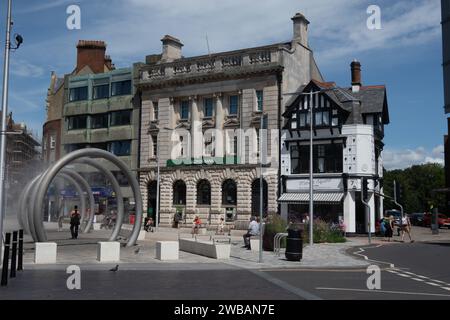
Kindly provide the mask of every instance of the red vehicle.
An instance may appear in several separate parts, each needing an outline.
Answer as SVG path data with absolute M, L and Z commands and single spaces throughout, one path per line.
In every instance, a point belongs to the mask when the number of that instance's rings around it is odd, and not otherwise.
M 439 213 L 438 216 L 439 228 L 441 228 L 446 227 L 450 229 L 450 217 L 449 219 L 446 215 L 442 214 Z M 423 225 L 426 227 L 430 227 L 431 225 L 431 213 L 425 213 L 423 217 Z

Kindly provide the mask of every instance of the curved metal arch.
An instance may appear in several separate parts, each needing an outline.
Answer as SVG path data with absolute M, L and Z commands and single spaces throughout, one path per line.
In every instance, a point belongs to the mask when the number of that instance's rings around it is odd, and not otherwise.
M 38 237 L 35 226 L 36 224 L 34 211 L 35 211 L 35 201 L 37 193 L 43 179 L 49 170 L 47 169 L 33 184 L 30 190 L 30 200 L 28 204 L 28 211 L 27 209 L 29 227 L 33 238 L 36 241 Z M 43 223 L 42 218 L 41 221 L 43 227 Z M 41 214 L 42 212 L 42 207 L 41 209 Z
M 35 241 L 37 240 L 37 234 L 35 221 L 36 221 L 35 216 L 33 210 L 35 202 L 36 203 L 35 199 L 37 191 L 39 190 L 40 184 L 46 173 L 44 173 L 37 177 L 32 181 L 30 190 L 31 192 L 31 197 L 30 201 L 26 207 L 26 212 L 28 216 L 28 221 L 30 230 L 32 236 Z M 55 178 L 60 179 L 64 179 L 74 186 L 77 191 L 79 195 L 81 211 L 86 211 L 86 204 L 83 192 L 78 182 L 73 178 L 66 173 L 61 173 Z M 43 226 L 43 222 L 41 219 L 41 223 Z
M 95 200 L 90 186 L 86 180 L 77 172 L 74 170 L 65 168 L 60 172 L 66 174 L 70 176 L 74 179 L 86 190 L 89 200 L 89 206 L 91 213 L 90 217 L 87 218 L 89 219 L 84 219 L 85 220 L 91 219 L 92 216 L 92 220 L 95 212 Z M 83 223 L 83 218 L 87 214 L 87 210 L 85 210 L 81 216 L 81 223 Z M 87 233 L 90 229 L 86 228 L 81 230 L 83 233 Z M 84 194 L 81 195 L 84 199 Z
M 31 189 L 34 185 L 35 181 L 39 179 L 42 175 L 38 175 L 28 182 L 22 191 L 19 200 L 19 204 L 18 221 L 25 233 L 29 235 L 32 235 L 28 217 L 28 199 L 30 192 Z
M 42 178 L 43 174 L 37 176 L 30 181 L 25 187 L 20 196 L 19 201 L 19 207 L 18 220 L 22 227 L 28 234 L 33 235 L 32 231 L 34 231 L 34 226 L 31 226 L 30 221 L 30 213 L 33 211 L 30 211 L 28 199 L 30 194 L 30 190 L 32 193 L 37 186 L 38 188 L 37 181 Z M 90 199 L 90 204 L 95 206 L 95 201 L 89 186 L 83 177 L 77 173 L 72 170 L 68 169 L 64 169 L 63 171 L 66 175 L 62 177 L 60 176 L 55 177 L 61 179 L 65 178 L 72 184 L 74 185 L 79 194 L 81 190 L 77 181 L 82 184 L 84 188 L 89 188 L 88 194 Z M 75 180 L 69 180 L 67 177 L 67 175 L 71 176 Z M 85 196 L 81 191 L 80 198 Z M 34 240 L 36 238 L 33 236 Z
M 70 153 L 55 163 L 46 173 L 40 181 L 38 191 L 35 196 L 36 204 L 34 207 L 34 219 L 35 223 L 34 224 L 38 241 L 45 242 L 47 239 L 44 228 L 42 216 L 43 201 L 47 190 L 54 177 L 68 164 L 76 160 L 84 157 L 101 158 L 109 161 L 118 167 L 127 177 L 133 191 L 136 205 L 136 216 L 135 223 L 132 230 L 130 238 L 128 241 L 127 246 L 133 246 L 137 241 L 142 223 L 143 210 L 142 199 L 139 184 L 125 163 L 114 155 L 106 151 L 98 149 L 83 149 Z
M 85 164 L 90 166 L 94 168 L 103 173 L 106 177 L 111 183 L 114 191 L 116 195 L 118 209 L 117 216 L 116 224 L 112 234 L 109 241 L 115 241 L 119 235 L 123 222 L 124 216 L 124 212 L 123 195 L 119 184 L 117 180 L 113 174 L 103 166 L 94 160 L 90 158 L 82 158 L 75 161 L 75 163 Z M 85 230 L 90 230 L 94 219 L 94 215 L 92 215 Z

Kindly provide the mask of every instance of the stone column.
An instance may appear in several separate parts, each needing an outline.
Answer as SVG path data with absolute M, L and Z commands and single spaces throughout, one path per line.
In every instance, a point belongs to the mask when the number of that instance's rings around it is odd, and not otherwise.
M 221 190 L 222 186 L 222 182 L 219 176 L 218 172 L 215 171 L 211 173 L 212 177 L 210 181 L 211 187 L 211 212 L 215 214 L 223 214 L 222 205 L 222 194 Z
M 250 171 L 238 171 L 238 176 L 235 180 L 237 184 L 237 211 L 239 220 L 247 220 L 252 214 L 252 191 L 251 193 L 252 187 L 252 177 Z
M 173 128 L 174 122 L 174 118 L 173 99 L 169 98 L 159 99 L 159 128 Z M 173 144 L 171 140 L 172 136 L 172 132 L 168 130 L 160 130 L 158 139 L 159 147 L 159 153 L 160 157 L 159 161 L 161 167 L 164 167 L 168 159 L 172 159 L 172 150 Z
M 186 176 L 185 175 L 184 180 L 186 184 L 186 213 L 191 215 L 196 214 L 197 194 L 197 187 L 192 178 L 190 179 Z
M 150 163 L 148 162 L 152 155 L 151 142 L 151 137 L 148 132 L 149 126 L 151 119 L 151 112 L 152 102 L 149 100 L 143 100 L 142 102 L 141 135 L 141 143 L 140 147 L 141 155 L 140 164 L 141 162 L 141 167 L 149 167 Z
M 355 233 L 356 231 L 356 216 L 355 197 L 355 193 L 353 192 L 347 192 L 344 202 L 344 223 L 346 226 L 346 232 L 351 233 Z
M 223 126 L 225 113 L 223 108 L 222 97 L 223 97 L 221 93 L 215 95 L 216 99 L 216 103 L 215 124 L 215 128 L 216 128 L 214 137 L 215 141 L 215 157 L 219 158 L 223 158 L 224 156 L 224 141 Z
M 201 159 L 203 155 L 203 149 L 202 126 L 202 122 L 200 118 L 200 113 L 198 107 L 198 97 L 194 96 L 190 98 L 191 102 L 191 146 L 192 144 L 191 151 L 191 157 L 197 160 Z

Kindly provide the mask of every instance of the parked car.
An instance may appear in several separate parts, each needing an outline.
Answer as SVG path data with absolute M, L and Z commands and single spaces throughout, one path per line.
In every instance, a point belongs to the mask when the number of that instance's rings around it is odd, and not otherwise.
M 438 215 L 438 219 L 439 227 L 440 228 L 446 227 L 450 229 L 450 218 L 449 218 L 444 214 L 439 213 Z M 431 218 L 431 213 L 425 213 L 424 216 L 423 220 L 423 224 L 425 227 L 429 227 L 431 226 L 432 216 Z
M 423 226 L 424 214 L 425 213 L 413 213 L 409 215 L 409 218 L 412 225 L 417 226 Z

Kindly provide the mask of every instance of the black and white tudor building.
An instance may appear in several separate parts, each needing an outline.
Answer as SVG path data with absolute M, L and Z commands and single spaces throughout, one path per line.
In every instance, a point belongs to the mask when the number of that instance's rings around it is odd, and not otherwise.
M 363 233 L 368 231 L 368 223 L 364 207 L 361 201 L 361 177 L 369 177 L 369 182 L 372 232 L 375 232 L 375 218 L 381 218 L 383 210 L 383 180 L 383 163 L 382 159 L 384 128 L 389 122 L 388 104 L 385 86 L 361 86 L 361 64 L 355 60 L 351 65 L 352 69 L 352 88 L 340 88 L 331 82 L 323 83 L 313 80 L 299 90 L 300 94 L 292 98 L 284 114 L 284 127 L 282 131 L 281 168 L 282 191 L 279 200 L 282 216 L 286 219 L 301 220 L 309 211 L 310 120 L 309 105 L 313 105 L 313 123 L 314 203 L 314 216 L 329 221 L 339 222 L 343 220 L 347 233 Z M 319 91 L 312 99 L 306 93 Z

